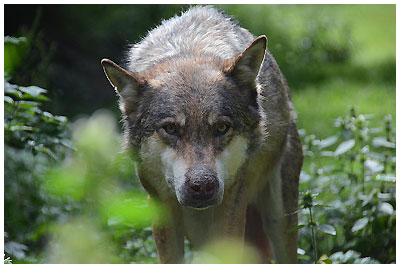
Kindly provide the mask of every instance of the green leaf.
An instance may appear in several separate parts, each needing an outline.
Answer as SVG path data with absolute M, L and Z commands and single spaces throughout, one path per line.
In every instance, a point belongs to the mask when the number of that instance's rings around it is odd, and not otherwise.
M 329 137 L 325 139 L 320 141 L 318 147 L 319 150 L 323 149 L 332 145 L 336 143 L 338 139 L 338 137 L 336 136 L 333 136 Z
M 22 97 L 22 93 L 19 91 L 17 86 L 9 83 L 6 81 L 4 85 L 4 91 L 6 95 L 10 95 L 15 97 L 20 98 Z
M 373 146 L 378 147 L 394 148 L 396 147 L 394 143 L 387 141 L 386 137 L 374 137 L 372 141 Z
M 68 122 L 68 121 L 67 117 L 63 116 L 54 116 L 53 114 L 53 118 L 58 121 L 62 124 L 64 124 Z
M 107 221 L 110 226 L 123 226 L 125 225 L 139 227 L 147 226 L 151 224 L 152 215 L 158 208 L 154 206 L 154 204 L 148 202 L 146 194 L 140 193 L 130 194 L 121 196 L 118 192 L 117 194 L 110 195 L 104 204 L 101 208 L 101 212 L 104 218 L 105 217 Z
M 42 144 L 41 144 L 37 146 L 35 146 L 35 149 L 42 152 L 46 154 L 55 160 L 57 160 L 57 158 L 53 152 L 48 148 L 46 147 Z
M 330 225 L 326 224 L 321 224 L 317 226 L 318 229 L 323 232 L 327 234 L 334 235 L 336 235 L 336 231 L 334 227 Z
M 24 37 L 17 38 L 13 37 L 6 36 L 4 39 L 4 70 L 7 74 L 12 76 L 13 73 L 18 66 L 22 61 L 27 54 L 28 48 L 28 43 L 26 38 Z
M 87 193 L 87 170 L 85 165 L 80 165 L 77 163 L 69 163 L 64 166 L 50 170 L 46 177 L 46 183 L 43 188 L 48 192 L 52 194 L 67 198 L 71 197 L 76 200 L 81 200 Z
M 298 225 L 296 226 L 291 228 L 286 231 L 286 233 L 291 233 L 296 231 L 305 227 L 307 225 Z
M 297 249 L 297 254 L 300 255 L 304 255 L 305 254 L 305 250 L 304 250 L 300 248 Z
M 32 108 L 37 107 L 39 104 L 37 102 L 29 101 L 19 101 L 17 102 L 18 106 L 19 106 L 24 109 L 28 109 L 28 110 Z
M 14 101 L 11 97 L 7 96 L 4 96 L 4 101 L 10 104 L 13 104 L 14 102 Z
M 40 100 L 47 101 L 50 99 L 45 96 L 41 94 L 47 93 L 47 90 L 44 89 L 36 86 L 30 86 L 28 87 L 19 87 L 20 91 L 21 91 L 24 93 L 26 93 L 21 97 L 26 98 L 32 98 Z
M 351 262 L 356 260 L 354 259 L 356 259 L 361 255 L 360 253 L 353 250 L 349 250 L 344 254 L 343 259 L 344 262 L 350 261 Z
M 5 36 L 4 39 L 4 43 L 7 44 L 19 45 L 25 43 L 27 41 L 26 37 L 18 37 L 20 38 L 9 36 Z
M 47 123 L 51 123 L 59 125 L 63 125 L 63 124 L 67 123 L 67 118 L 63 116 L 54 116 L 54 115 L 46 111 L 42 113 L 42 120 L 46 122 Z
M 345 141 L 340 144 L 337 148 L 334 154 L 337 156 L 343 154 L 351 149 L 355 144 L 355 140 L 351 139 L 346 141 Z
M 368 218 L 364 218 L 366 217 L 359 219 L 358 219 L 353 226 L 351 230 L 353 232 L 359 231 L 360 230 L 364 228 L 368 223 L 369 222 Z
M 4 251 L 11 255 L 15 256 L 16 258 L 21 259 L 25 257 L 26 256 L 26 252 L 24 251 L 28 251 L 28 247 L 26 245 L 18 243 L 13 241 L 9 241 L 4 244 Z
M 364 258 L 357 258 L 354 263 L 355 264 L 380 264 L 380 262 L 370 257 L 366 257 Z
M 60 142 L 62 145 L 70 149 L 75 151 L 77 150 L 73 143 L 69 140 L 65 139 L 62 139 Z
M 324 264 L 332 264 L 332 260 L 330 260 L 326 254 L 323 254 L 319 259 L 317 263 Z
M 4 129 L 6 130 L 14 132 L 17 131 L 35 131 L 36 129 L 30 126 L 18 125 L 9 125 Z
M 331 255 L 330 255 L 329 259 L 333 260 L 335 263 L 339 263 L 342 262 L 342 261 L 344 257 L 344 253 L 341 251 L 337 252 L 336 252 Z
M 364 164 L 366 168 L 368 168 L 371 172 L 375 173 L 379 173 L 379 172 L 383 171 L 384 167 L 383 165 L 378 162 L 377 161 L 368 159 L 369 160 L 366 160 Z
M 392 199 L 392 194 L 390 193 L 382 193 L 378 192 L 377 195 L 378 198 L 382 201 L 388 201 Z
M 382 181 L 395 183 L 396 181 L 396 176 L 393 174 L 377 174 L 376 177 L 377 180 Z
M 378 210 L 387 215 L 392 215 L 394 210 L 392 205 L 391 204 L 386 202 L 383 202 L 378 205 Z

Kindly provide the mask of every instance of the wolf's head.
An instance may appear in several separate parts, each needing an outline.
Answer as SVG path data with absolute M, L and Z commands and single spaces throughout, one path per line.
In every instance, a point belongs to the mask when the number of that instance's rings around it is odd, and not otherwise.
M 226 60 L 213 56 L 179 55 L 158 64 L 144 73 L 129 72 L 107 59 L 102 60 L 102 65 L 109 80 L 120 96 L 120 107 L 124 117 L 127 145 L 135 149 L 138 155 L 139 177 L 145 177 L 147 186 L 152 192 L 167 191 L 175 194 L 178 201 L 184 206 L 203 208 L 220 204 L 223 198 L 224 191 L 240 179 L 240 168 L 245 164 L 249 154 L 257 145 L 260 134 L 258 130 L 260 119 L 257 100 L 256 78 L 262 62 L 266 48 L 266 36 L 260 36 L 238 56 L 230 60 Z M 167 189 L 163 189 L 162 185 L 168 185 Z

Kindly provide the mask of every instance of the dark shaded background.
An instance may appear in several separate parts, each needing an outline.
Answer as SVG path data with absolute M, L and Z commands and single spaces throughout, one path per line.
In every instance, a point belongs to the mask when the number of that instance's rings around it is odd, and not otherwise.
M 34 84 L 49 89 L 49 95 L 52 100 L 46 108 L 56 114 L 61 114 L 71 118 L 82 113 L 90 113 L 100 108 L 107 108 L 117 111 L 116 97 L 104 74 L 99 61 L 106 57 L 114 60 L 119 63 L 123 61 L 123 56 L 129 44 L 137 42 L 143 37 L 150 28 L 155 26 L 160 22 L 160 18 L 168 18 L 186 7 L 177 5 L 68 5 L 5 5 L 5 35 L 14 36 L 34 35 L 38 41 L 26 63 L 20 68 L 38 69 L 32 76 L 18 76 L 13 79 L 18 81 L 22 85 Z M 50 58 L 47 62 L 43 63 L 43 58 Z

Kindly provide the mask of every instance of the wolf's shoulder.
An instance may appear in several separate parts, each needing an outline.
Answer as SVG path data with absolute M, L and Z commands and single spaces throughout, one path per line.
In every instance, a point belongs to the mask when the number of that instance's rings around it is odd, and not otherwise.
M 251 43 L 254 37 L 249 31 L 239 26 L 237 21 L 232 17 L 211 6 L 195 6 L 182 13 L 162 22 L 159 26 L 149 32 L 147 36 L 140 42 L 132 46 L 128 54 L 129 70 L 137 72 L 145 72 L 148 68 L 169 58 L 178 56 L 185 57 L 207 55 L 215 56 L 226 59 L 236 56 Z

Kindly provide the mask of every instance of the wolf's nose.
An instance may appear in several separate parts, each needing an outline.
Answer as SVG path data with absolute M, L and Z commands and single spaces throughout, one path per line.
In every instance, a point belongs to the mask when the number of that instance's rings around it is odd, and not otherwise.
M 196 199 L 203 200 L 207 200 L 213 197 L 215 189 L 215 182 L 199 182 L 195 181 L 195 182 L 190 183 L 189 188 L 191 189 L 193 197 Z
M 217 176 L 214 170 L 206 166 L 196 166 L 188 171 L 185 175 L 186 175 L 186 186 L 187 192 L 191 197 L 193 199 L 200 201 L 204 201 L 212 199 L 217 191 L 218 185 Z

